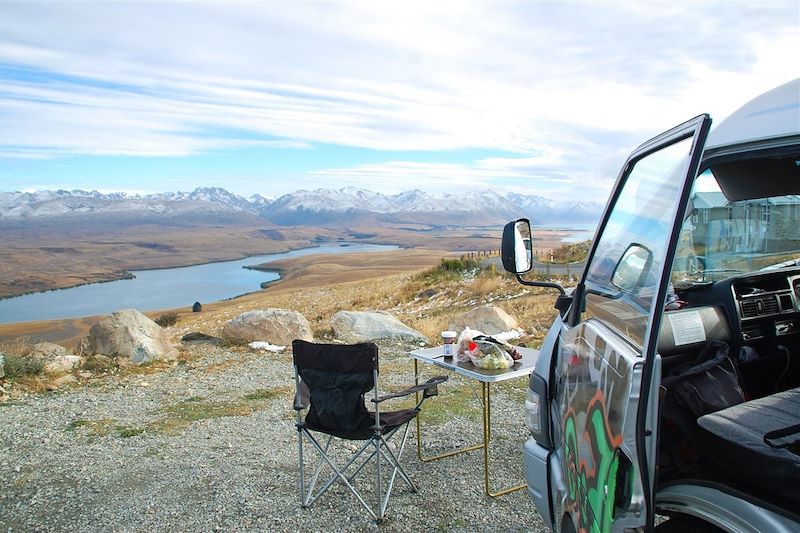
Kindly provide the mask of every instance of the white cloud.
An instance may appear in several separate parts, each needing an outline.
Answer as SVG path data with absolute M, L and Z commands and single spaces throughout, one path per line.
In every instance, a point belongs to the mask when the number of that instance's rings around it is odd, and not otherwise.
M 0 158 L 40 158 L 79 154 L 101 155 L 184 156 L 237 147 L 305 148 L 317 143 L 391 151 L 495 150 L 521 154 L 518 160 L 468 162 L 453 166 L 398 162 L 388 153 L 387 163 L 315 172 L 309 179 L 380 180 L 390 186 L 405 180 L 412 186 L 436 175 L 449 186 L 535 178 L 551 184 L 609 183 L 628 150 L 646 138 L 700 112 L 729 113 L 751 96 L 798 75 L 791 71 L 800 42 L 800 17 L 795 0 L 781 2 L 590 3 L 586 2 L 470 3 L 463 2 L 391 3 L 0 3 Z

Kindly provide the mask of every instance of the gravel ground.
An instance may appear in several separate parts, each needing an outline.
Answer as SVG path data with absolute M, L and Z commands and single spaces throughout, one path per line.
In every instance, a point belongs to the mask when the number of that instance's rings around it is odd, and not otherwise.
M 293 385 L 290 357 L 203 345 L 191 347 L 192 361 L 162 372 L 104 377 L 67 390 L 28 396 L 0 406 L 0 530 L 24 531 L 545 531 L 544 525 L 523 490 L 493 500 L 483 495 L 482 454 L 476 451 L 424 464 L 415 457 L 413 424 L 403 462 L 420 491 L 412 495 L 398 479 L 383 525 L 375 525 L 343 486 L 337 486 L 310 509 L 301 509 L 297 492 L 297 439 L 291 407 Z M 493 389 L 493 479 L 500 485 L 522 481 L 521 445 L 525 435 L 521 410 L 524 379 Z M 456 414 L 433 420 L 425 432 L 425 441 L 447 446 L 481 439 L 477 388 L 455 376 L 424 407 L 453 405 Z M 413 366 L 406 354 L 410 346 L 381 344 L 382 384 L 392 390 L 413 382 Z M 425 367 L 423 379 L 436 373 Z M 425 453 L 436 453 L 436 446 L 429 445 Z

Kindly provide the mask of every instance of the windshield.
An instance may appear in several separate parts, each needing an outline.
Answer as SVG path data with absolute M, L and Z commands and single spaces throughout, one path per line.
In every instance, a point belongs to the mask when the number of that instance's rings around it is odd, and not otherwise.
M 797 266 L 796 262 L 800 257 L 800 226 L 797 222 L 800 214 L 800 195 L 777 196 L 731 202 L 722 193 L 711 170 L 698 177 L 682 228 L 673 271 L 673 282 L 677 284 L 691 284 L 712 282 L 742 273 L 747 273 L 765 269 Z

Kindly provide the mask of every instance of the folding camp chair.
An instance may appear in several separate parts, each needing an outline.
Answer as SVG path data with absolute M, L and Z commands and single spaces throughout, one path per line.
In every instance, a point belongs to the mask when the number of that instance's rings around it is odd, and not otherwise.
M 448 377 L 440 376 L 397 393 L 380 396 L 378 390 L 378 347 L 371 343 L 348 345 L 311 343 L 300 340 L 293 340 L 293 354 L 296 391 L 294 405 L 299 443 L 300 480 L 299 489 L 302 506 L 309 507 L 337 481 L 346 486 L 376 521 L 382 521 L 398 473 L 413 493 L 417 488 L 399 463 L 408 433 L 408 423 L 417 416 L 426 397 L 437 395 L 437 385 L 446 381 Z M 375 470 L 374 499 L 375 505 L 371 506 L 356 488 L 355 478 L 371 462 Z M 380 413 L 380 404 L 386 400 L 406 396 L 423 391 L 422 397 L 414 408 Z M 345 441 L 365 441 L 342 465 L 336 463 L 334 438 Z M 310 480 L 306 482 L 303 441 L 307 439 L 318 454 L 318 461 Z M 390 449 L 388 440 L 403 427 L 399 448 Z M 374 412 L 367 411 L 364 394 L 374 389 L 371 401 L 374 406 Z M 327 481 L 318 483 L 320 474 L 326 465 L 333 472 Z M 382 476 L 384 465 L 392 470 L 385 486 Z M 327 438 L 318 439 L 313 433 L 325 434 Z M 300 412 L 307 408 L 308 412 L 303 420 Z

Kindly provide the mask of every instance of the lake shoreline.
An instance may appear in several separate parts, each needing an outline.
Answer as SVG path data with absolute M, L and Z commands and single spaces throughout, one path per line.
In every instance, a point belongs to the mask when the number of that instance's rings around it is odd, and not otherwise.
M 132 276 L 116 276 L 127 278 L 117 282 L 78 284 L 68 289 L 35 292 L 14 298 L 0 300 L 0 323 L 17 323 L 72 318 L 98 314 L 107 314 L 120 308 L 153 309 L 173 308 L 197 301 L 203 304 L 232 298 L 260 290 L 263 282 L 275 280 L 281 276 L 270 264 L 275 261 L 306 255 L 328 255 L 395 250 L 396 246 L 392 246 L 336 241 L 326 241 L 284 252 L 252 255 L 236 260 L 217 261 L 183 267 L 162 268 L 132 271 Z M 265 272 L 262 267 L 268 268 L 272 273 Z M 257 266 L 263 269 L 244 269 Z
M 10 295 L 0 295 L 0 301 L 28 295 L 52 292 L 70 289 L 83 286 L 135 279 L 136 277 L 135 272 L 146 272 L 158 270 L 167 270 L 183 268 L 213 264 L 240 261 L 252 257 L 256 257 L 264 255 L 278 255 L 293 252 L 299 250 L 313 249 L 321 247 L 321 243 L 310 246 L 291 247 L 274 252 L 269 254 L 259 253 L 250 254 L 234 258 L 213 261 L 193 262 L 172 266 L 148 268 L 143 268 L 119 271 L 119 276 L 112 276 L 105 278 L 101 278 L 96 281 L 92 281 L 72 284 L 50 289 L 29 291 Z M 379 243 L 368 243 L 371 244 L 381 244 Z M 339 241 L 329 241 L 332 243 Z
M 203 314 L 243 305 L 258 307 L 258 301 L 268 294 L 298 291 L 343 283 L 359 281 L 427 268 L 436 264 L 444 257 L 453 256 L 452 252 L 440 250 L 403 249 L 398 250 L 344 254 L 330 254 L 326 261 L 319 261 L 319 255 L 309 255 L 279 260 L 280 264 L 275 267 L 284 273 L 279 279 L 271 282 L 269 288 L 242 294 L 234 298 L 203 304 Z M 30 344 L 43 341 L 53 342 L 66 346 L 74 346 L 87 334 L 90 327 L 107 314 L 71 318 L 7 323 L 0 324 L 0 344 L 23 342 Z M 190 305 L 141 311 L 152 319 L 168 312 L 175 312 L 181 317 L 193 315 Z M 366 263 L 365 256 L 369 256 L 370 262 Z

